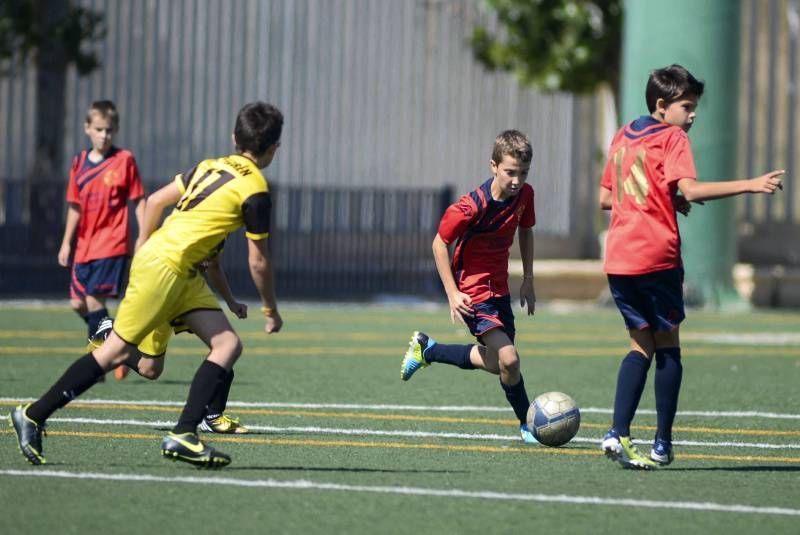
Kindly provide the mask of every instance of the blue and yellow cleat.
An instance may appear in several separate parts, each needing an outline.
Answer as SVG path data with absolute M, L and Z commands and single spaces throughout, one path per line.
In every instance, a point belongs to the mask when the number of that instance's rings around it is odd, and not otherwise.
M 198 468 L 208 468 L 212 469 L 221 468 L 230 464 L 231 459 L 228 455 L 218 451 L 203 443 L 195 433 L 188 432 L 188 433 L 177 434 L 170 432 L 163 438 L 161 450 L 162 456 L 174 461 L 175 460 L 186 462 L 193 465 Z
M 535 437 L 526 424 L 520 424 L 520 431 L 521 437 L 524 443 L 529 444 L 539 444 L 538 440 Z
M 22 454 L 28 462 L 33 465 L 47 464 L 42 454 L 43 450 L 42 445 L 42 433 L 44 429 L 44 425 L 38 424 L 26 416 L 26 411 L 30 404 L 24 406 L 18 405 L 8 416 L 10 426 L 15 430 L 17 436 L 19 449 Z
M 674 455 L 671 442 L 657 437 L 650 453 L 650 459 L 663 467 L 672 463 L 674 459 Z
M 409 348 L 405 354 L 401 364 L 401 380 L 408 381 L 411 377 L 418 369 L 430 366 L 430 363 L 426 362 L 422 353 L 436 342 L 423 333 L 416 331 L 412 334 L 409 344 Z

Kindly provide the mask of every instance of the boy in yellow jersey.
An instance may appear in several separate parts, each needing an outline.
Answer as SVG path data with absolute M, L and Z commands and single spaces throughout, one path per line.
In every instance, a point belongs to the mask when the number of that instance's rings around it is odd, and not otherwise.
M 221 158 L 204 160 L 150 197 L 141 237 L 147 239 L 138 250 L 132 263 L 129 284 L 111 333 L 102 346 L 76 360 L 39 400 L 26 406 L 19 406 L 8 416 L 17 434 L 20 450 L 29 463 L 37 465 L 45 463 L 42 453 L 42 429 L 50 415 L 90 388 L 102 374 L 124 363 L 139 351 L 156 355 L 170 333 L 170 325 L 179 323 L 195 333 L 209 348 L 209 353 L 194 376 L 186 403 L 175 427 L 163 438 L 161 450 L 165 457 L 190 463 L 199 467 L 217 468 L 230 464 L 230 457 L 203 443 L 195 432 L 210 404 L 243 350 L 240 341 L 198 270 L 201 263 L 213 255 L 227 235 L 241 227 L 247 232 L 250 273 L 262 300 L 266 333 L 279 332 L 283 322 L 278 312 L 274 290 L 272 265 L 267 248 L 271 207 L 268 185 L 260 171 L 271 163 L 280 144 L 283 116 L 274 106 L 261 102 L 244 105 L 237 117 L 233 137 L 237 153 Z M 177 207 L 157 231 L 153 232 L 161 212 L 172 203 Z

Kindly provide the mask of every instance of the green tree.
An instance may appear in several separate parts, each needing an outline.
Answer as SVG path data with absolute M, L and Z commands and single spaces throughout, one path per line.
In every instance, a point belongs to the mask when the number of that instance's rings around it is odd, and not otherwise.
M 67 67 L 73 63 L 80 75 L 88 74 L 100 66 L 97 56 L 84 48 L 105 35 L 104 19 L 101 13 L 73 5 L 69 0 L 12 0 L 0 2 L 0 76 L 12 76 L 16 68 L 31 65 L 36 71 L 35 157 L 31 173 L 32 180 L 39 180 L 63 174 L 62 163 L 63 127 L 65 112 L 65 92 Z
M 514 72 L 523 85 L 532 86 L 545 91 L 566 91 L 576 93 L 592 92 L 605 84 L 615 96 L 619 94 L 620 61 L 623 0 L 485 0 L 497 16 L 498 28 L 494 31 L 481 24 L 473 29 L 470 43 L 477 60 L 489 69 Z

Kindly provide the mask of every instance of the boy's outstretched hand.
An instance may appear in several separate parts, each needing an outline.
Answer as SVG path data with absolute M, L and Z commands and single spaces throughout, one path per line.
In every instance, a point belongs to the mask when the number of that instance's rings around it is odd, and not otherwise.
M 782 177 L 785 173 L 785 170 L 775 170 L 758 177 L 751 179 L 752 193 L 763 193 L 774 194 L 777 189 L 783 190 L 782 181 Z
M 535 293 L 533 285 L 533 280 L 531 279 L 524 278 L 520 290 L 520 306 L 524 308 L 527 304 L 527 315 L 534 315 L 535 311 L 536 303 Z

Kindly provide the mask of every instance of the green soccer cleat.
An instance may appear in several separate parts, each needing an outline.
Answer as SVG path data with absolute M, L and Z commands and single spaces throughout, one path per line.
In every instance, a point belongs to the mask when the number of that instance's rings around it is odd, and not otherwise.
M 163 438 L 161 452 L 163 456 L 171 460 L 177 460 L 189 463 L 200 469 L 205 468 L 214 469 L 221 468 L 231 463 L 231 457 L 204 444 L 195 433 L 191 433 L 175 434 L 170 432 Z
M 652 470 L 657 468 L 658 464 L 653 461 L 648 457 L 640 452 L 632 442 L 630 437 L 620 437 L 620 441 L 621 453 L 616 460 L 625 468 L 644 470 Z
M 401 380 L 408 381 L 416 371 L 422 368 L 430 366 L 430 363 L 426 362 L 423 356 L 423 351 L 433 345 L 436 342 L 423 333 L 416 331 L 412 334 L 409 344 L 409 347 L 401 363 Z
M 201 431 L 221 434 L 245 434 L 249 432 L 249 429 L 241 423 L 238 418 L 230 417 L 224 414 L 222 414 L 212 418 L 206 417 L 200 423 L 199 428 Z
M 10 426 L 16 431 L 19 449 L 22 454 L 28 462 L 33 465 L 39 465 L 47 463 L 45 459 L 42 455 L 42 435 L 45 426 L 37 423 L 27 417 L 26 411 L 30 404 L 24 406 L 18 405 L 8 416 Z
M 625 468 L 645 470 L 651 470 L 657 468 L 658 464 L 646 456 L 640 453 L 629 437 L 621 437 L 616 430 L 612 428 L 608 431 L 604 437 L 601 447 L 605 454 L 608 458 L 619 463 Z

